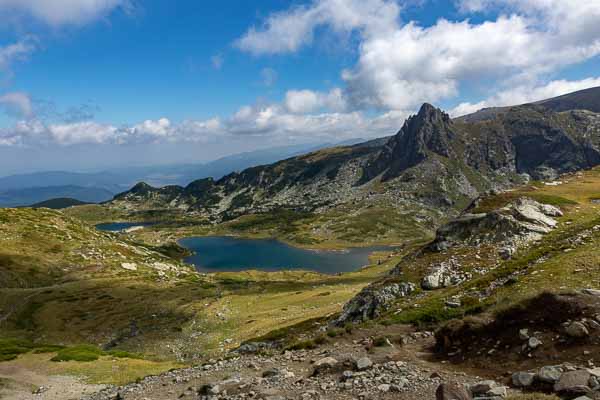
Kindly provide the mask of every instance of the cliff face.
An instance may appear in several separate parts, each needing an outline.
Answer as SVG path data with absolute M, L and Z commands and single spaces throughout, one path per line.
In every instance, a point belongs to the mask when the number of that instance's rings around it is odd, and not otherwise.
M 416 115 L 409 118 L 398 133 L 382 143 L 376 142 L 322 150 L 269 165 L 256 167 L 228 175 L 217 181 L 206 179 L 193 182 L 186 187 L 153 188 L 145 184 L 139 184 L 129 191 L 115 197 L 113 204 L 137 208 L 175 208 L 207 216 L 216 221 L 232 218 L 247 213 L 259 213 L 281 208 L 318 212 L 344 204 L 366 203 L 384 198 L 393 206 L 412 201 L 413 206 L 458 212 L 471 200 L 487 190 L 507 188 L 530 179 L 553 179 L 560 174 L 588 168 L 600 164 L 600 116 L 590 111 L 574 110 L 556 112 L 541 105 L 527 105 L 503 109 L 491 119 L 472 122 L 462 119 L 453 120 L 445 113 L 429 104 L 424 104 Z

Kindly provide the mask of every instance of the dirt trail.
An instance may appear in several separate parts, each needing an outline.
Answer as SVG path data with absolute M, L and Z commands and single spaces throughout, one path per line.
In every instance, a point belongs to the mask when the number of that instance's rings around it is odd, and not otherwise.
M 12 365 L 9 363 L 0 363 L 0 399 L 7 400 L 76 400 L 87 394 L 93 393 L 102 389 L 105 385 L 92 385 L 86 384 L 73 377 L 67 376 L 49 376 L 18 366 Z

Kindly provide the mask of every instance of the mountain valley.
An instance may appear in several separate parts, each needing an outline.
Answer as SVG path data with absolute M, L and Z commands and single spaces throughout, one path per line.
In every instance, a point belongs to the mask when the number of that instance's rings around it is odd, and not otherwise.
M 598 395 L 600 345 L 595 336 L 600 327 L 600 114 L 596 114 L 600 89 L 455 119 L 427 103 L 393 137 L 324 149 L 229 174 L 219 179 L 203 178 L 187 185 L 154 187 L 142 182 L 106 203 L 78 205 L 63 210 L 41 208 L 0 209 L 0 394 L 8 399 L 27 398 L 31 385 L 44 386 L 30 376 L 76 376 L 83 385 L 79 396 L 90 400 L 202 398 L 202 399 L 555 399 Z M 188 252 L 176 243 L 185 236 L 236 236 L 242 238 L 275 238 L 304 249 L 338 249 L 391 244 L 391 248 L 370 254 L 369 264 L 353 272 L 327 275 L 308 270 L 200 272 L 181 261 Z M 94 227 L 101 222 L 153 223 L 120 232 L 103 232 Z M 59 385 L 34 388 L 37 398 L 60 399 Z

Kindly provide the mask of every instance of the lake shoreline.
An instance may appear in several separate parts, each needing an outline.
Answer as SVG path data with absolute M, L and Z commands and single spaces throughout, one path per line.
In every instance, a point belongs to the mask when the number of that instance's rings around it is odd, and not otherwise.
M 194 266 L 198 272 L 207 273 L 232 272 L 239 272 L 249 270 L 256 270 L 266 272 L 273 272 L 285 270 L 294 271 L 303 270 L 331 275 L 342 273 L 354 272 L 374 264 L 372 259 L 374 254 L 378 252 L 386 253 L 388 259 L 399 247 L 383 245 L 329 250 L 300 248 L 275 238 L 255 238 L 239 237 L 232 235 L 207 235 L 186 237 L 177 240 L 177 244 L 194 254 L 184 258 L 184 262 Z

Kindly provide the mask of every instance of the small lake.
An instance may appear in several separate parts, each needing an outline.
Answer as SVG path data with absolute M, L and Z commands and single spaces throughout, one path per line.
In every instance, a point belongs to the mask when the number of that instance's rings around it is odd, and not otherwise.
M 271 271 L 297 269 L 310 270 L 328 274 L 355 271 L 370 263 L 368 259 L 370 253 L 381 250 L 390 250 L 392 247 L 378 246 L 362 248 L 354 248 L 342 251 L 333 251 L 309 250 L 294 247 L 273 239 L 246 239 L 230 237 L 193 237 L 182 239 L 178 243 L 196 254 L 186 258 L 185 262 L 192 264 L 201 272 L 212 272 L 241 271 L 251 269 L 266 271 Z
M 139 226 L 145 227 L 154 225 L 157 223 L 149 222 L 114 222 L 110 223 L 105 223 L 99 224 L 95 226 L 98 230 L 102 231 L 115 232 L 119 232 L 132 227 Z

